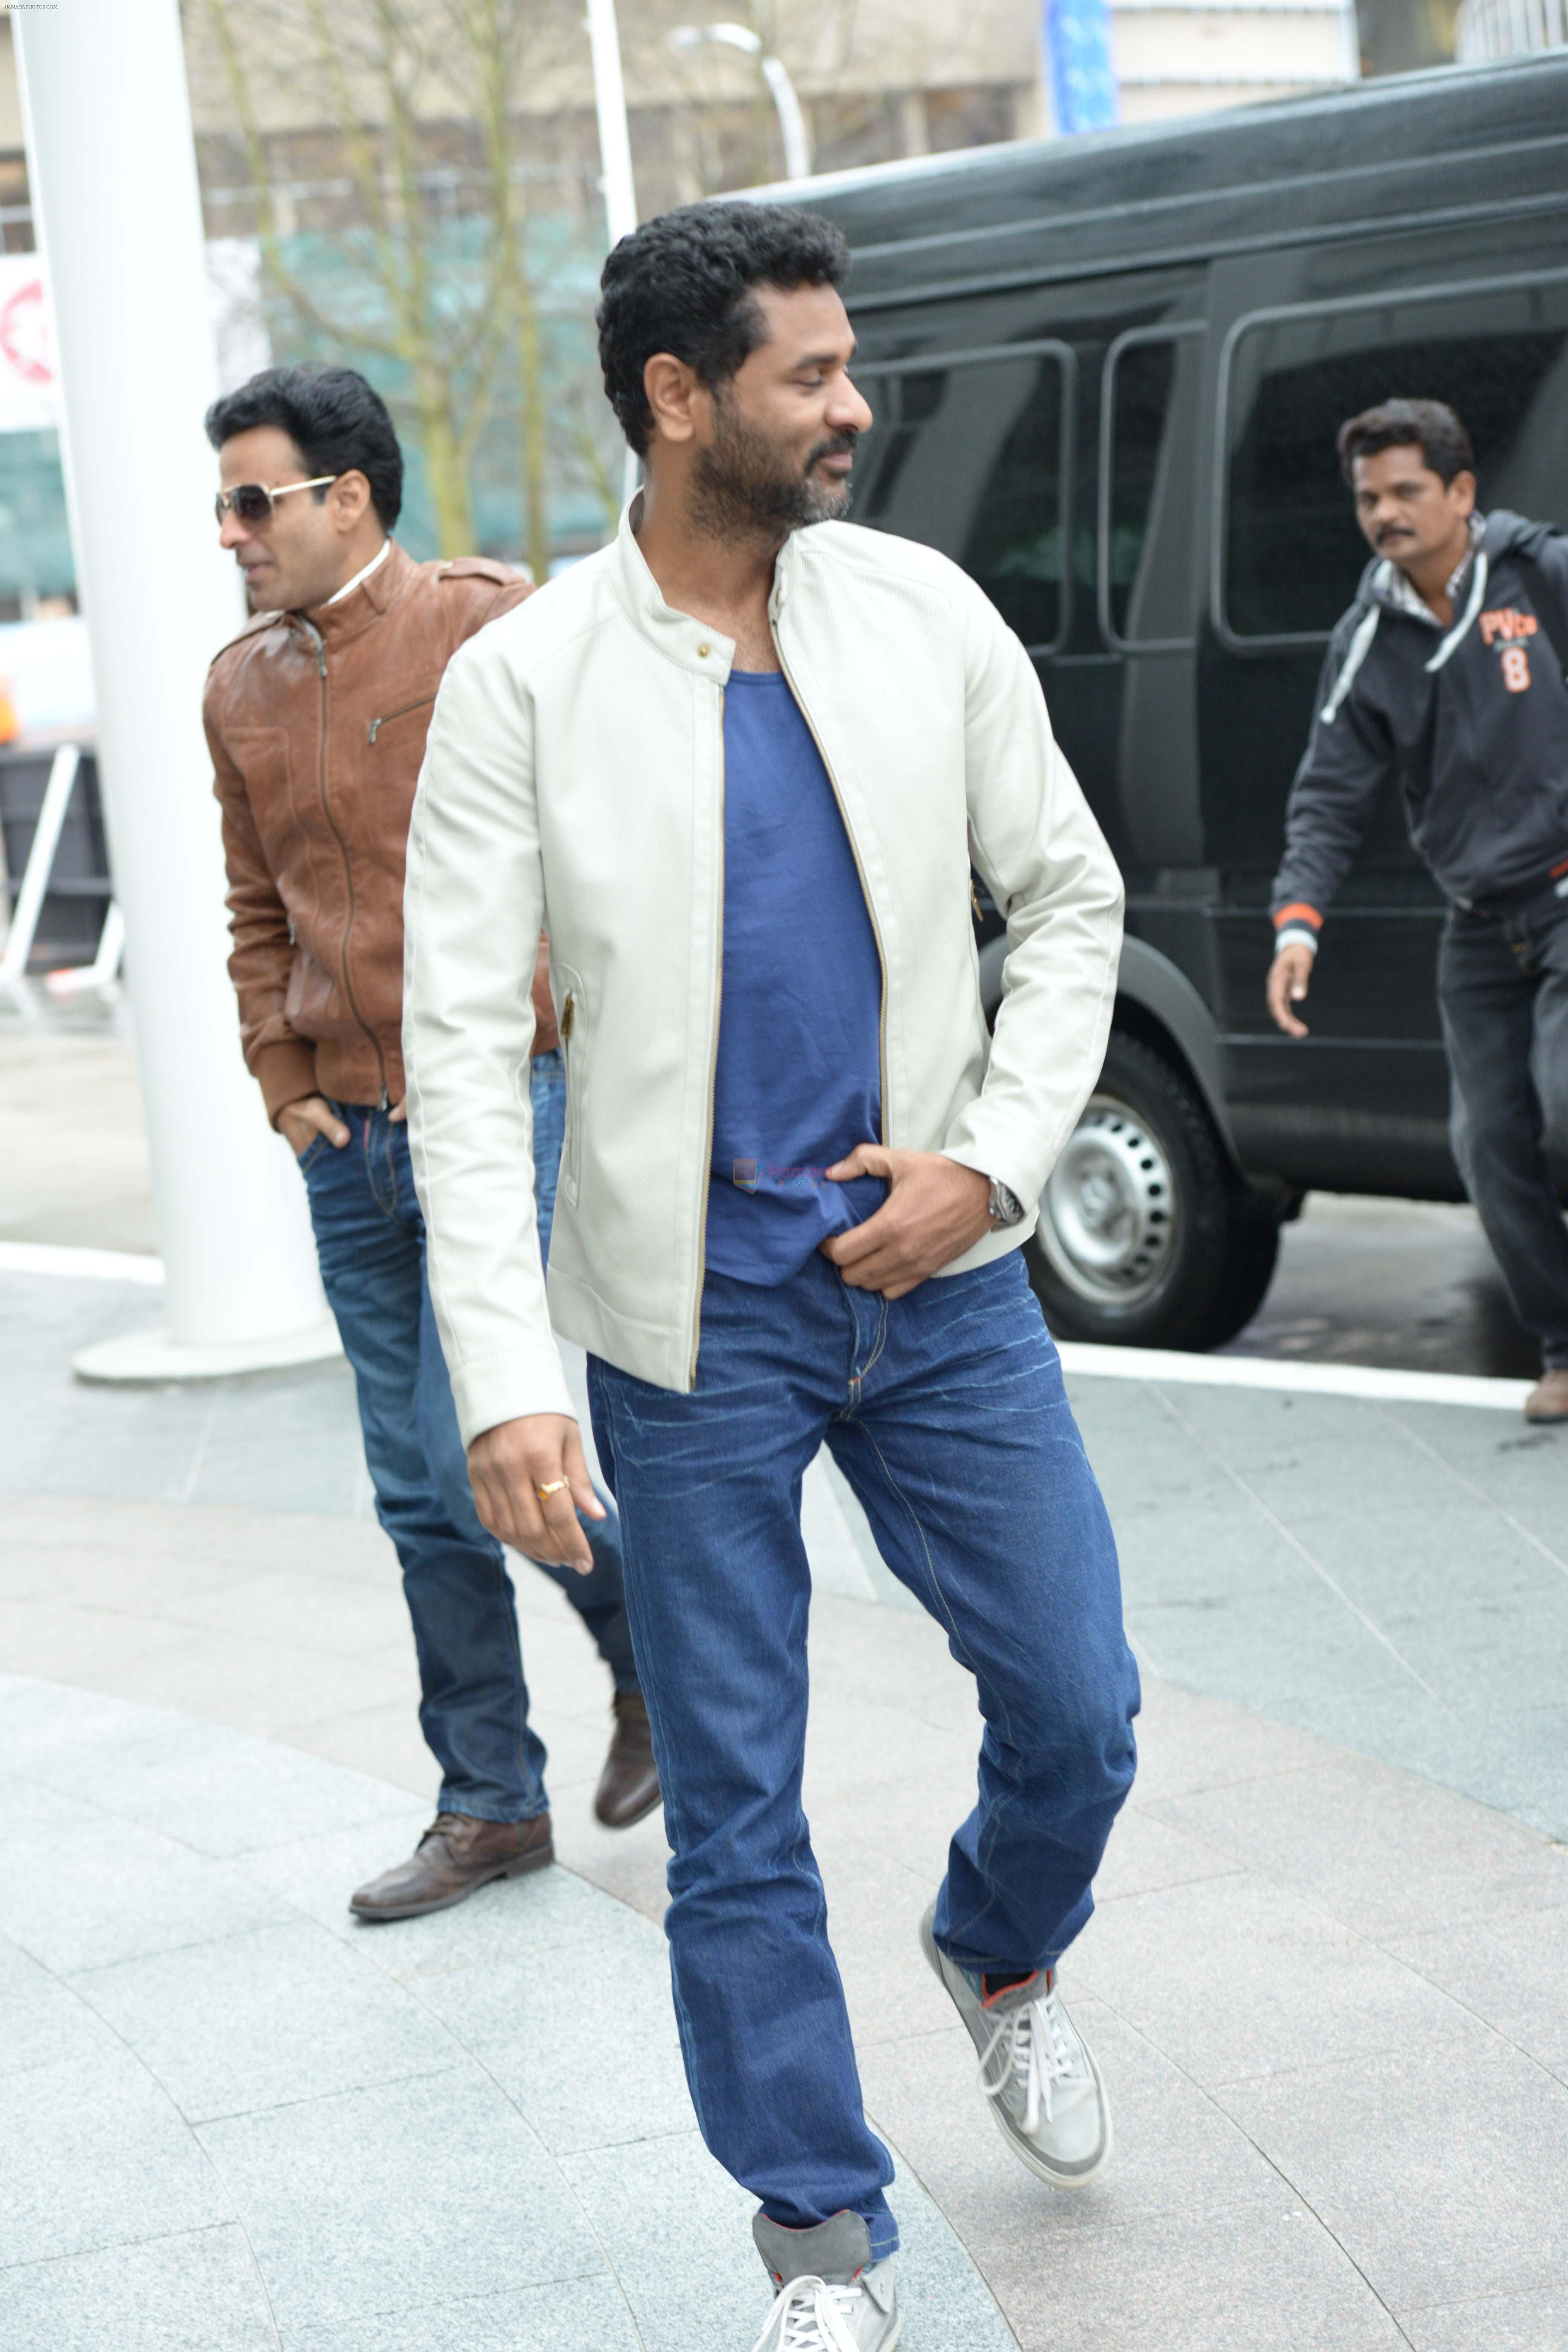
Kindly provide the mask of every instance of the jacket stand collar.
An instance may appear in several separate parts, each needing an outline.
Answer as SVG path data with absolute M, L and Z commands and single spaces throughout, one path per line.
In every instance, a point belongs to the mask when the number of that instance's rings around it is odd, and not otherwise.
M 727 680 L 734 660 L 735 643 L 709 625 L 668 605 L 640 549 L 636 531 L 643 512 L 643 493 L 639 490 L 622 512 L 612 555 L 612 571 L 618 599 L 637 625 L 663 655 L 694 674 L 722 686 Z M 796 545 L 799 532 L 791 531 L 778 553 L 769 604 L 770 619 L 776 625 L 799 562 Z
M 341 644 L 370 626 L 406 593 L 419 567 L 395 541 L 389 541 L 390 552 L 376 569 L 342 601 L 314 607 L 302 615 L 326 646 Z

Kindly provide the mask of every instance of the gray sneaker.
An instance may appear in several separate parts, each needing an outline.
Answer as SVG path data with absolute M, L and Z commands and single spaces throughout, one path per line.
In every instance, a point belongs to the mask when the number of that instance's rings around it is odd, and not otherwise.
M 752 2352 L 894 2352 L 900 2337 L 892 2257 L 872 2264 L 868 2227 L 861 2217 L 847 2210 L 811 2229 L 789 2230 L 759 2212 L 753 2220 L 753 2238 L 778 2293 L 765 2326 Z
M 938 1949 L 933 1937 L 934 1900 L 921 1924 L 921 1939 L 927 1959 L 952 1999 L 980 2055 L 980 2081 L 998 2128 L 1013 2151 L 1034 2174 L 1056 2188 L 1084 2189 L 1103 2173 L 1112 2155 L 1113 2140 L 1109 2102 L 1097 2063 L 1068 2015 L 1056 1986 L 1054 1971 L 1041 1972 L 984 2000 L 979 1980 Z

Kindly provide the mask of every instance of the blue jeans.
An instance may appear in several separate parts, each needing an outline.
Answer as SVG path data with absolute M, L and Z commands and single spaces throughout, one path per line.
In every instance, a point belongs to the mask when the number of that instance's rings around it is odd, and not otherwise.
M 513 1593 L 500 1546 L 479 1520 L 426 1277 L 424 1226 L 413 1182 L 406 1128 L 376 1108 L 333 1103 L 352 1139 L 341 1150 L 323 1137 L 312 1141 L 300 1163 L 307 1186 L 321 1276 L 355 1379 L 362 1431 L 379 1520 L 397 1549 L 421 1675 L 420 1727 L 443 1772 L 438 1809 L 498 1822 L 528 1819 L 547 1810 L 544 1747 L 530 1725 Z M 637 1687 L 621 1578 L 617 1526 L 595 1527 L 595 1568 L 590 1577 L 545 1565 L 584 1619 L 619 1688 Z
M 893 2167 L 866 2122 L 845 2005 L 801 1798 L 810 1577 L 798 1524 L 803 1475 L 824 1441 L 863 1506 L 886 1563 L 945 1630 L 952 1654 L 975 1678 L 984 1718 L 977 1805 L 952 1839 L 934 1924 L 942 1948 L 969 1969 L 1022 1972 L 1051 1964 L 1091 1916 L 1091 1881 L 1135 1769 L 1136 1668 L 1123 1636 L 1117 1554 L 1102 1501 L 1065 1396 L 1058 1357 L 1016 1252 L 978 1270 L 928 1282 L 896 1303 L 847 1286 L 818 1253 L 777 1288 L 710 1274 L 703 1291 L 697 1388 L 682 1396 L 590 1359 L 590 1391 L 599 1454 L 623 1512 L 626 1585 L 673 1851 L 667 1919 L 678 2017 L 692 2099 L 708 2147 L 781 2224 L 805 2228 L 847 2208 L 866 2218 L 876 2259 L 898 2243 L 884 2192 Z
M 560 1047 L 535 1056 L 531 1063 L 530 1084 L 533 1156 L 535 1162 L 536 1214 L 542 1259 L 548 1264 L 560 1161 L 563 1146 L 567 1095 L 564 1058 Z

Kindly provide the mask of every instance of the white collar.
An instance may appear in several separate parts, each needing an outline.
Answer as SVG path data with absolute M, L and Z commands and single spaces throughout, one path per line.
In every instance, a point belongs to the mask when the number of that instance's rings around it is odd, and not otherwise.
M 667 604 L 636 536 L 644 511 L 644 492 L 640 488 L 622 511 L 616 540 L 602 552 L 611 568 L 626 609 L 660 650 L 680 666 L 721 686 L 727 682 L 733 661 L 734 641 L 691 616 Z M 778 552 L 769 605 L 770 619 L 776 627 L 787 593 L 804 559 L 801 542 L 808 539 L 822 545 L 831 524 L 789 530 Z
M 388 536 L 384 541 L 376 554 L 326 602 L 326 609 L 344 600 L 368 579 L 390 555 L 393 541 Z
M 1378 584 L 1383 587 L 1392 608 L 1442 631 L 1444 624 L 1421 594 L 1406 573 L 1390 560 L 1384 558 L 1384 573 Z M 1468 547 L 1446 584 L 1446 593 L 1454 607 L 1460 604 L 1475 556 L 1484 532 L 1484 518 L 1473 511 L 1468 520 Z

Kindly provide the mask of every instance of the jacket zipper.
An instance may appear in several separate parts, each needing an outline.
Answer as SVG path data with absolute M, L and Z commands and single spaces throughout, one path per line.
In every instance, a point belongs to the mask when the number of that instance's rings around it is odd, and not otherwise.
M 319 795 L 322 811 L 341 854 L 344 872 L 349 914 L 344 930 L 341 961 L 344 992 L 354 1018 L 373 1045 L 381 1076 L 379 1108 L 385 1111 L 390 1102 L 386 1064 L 379 1037 L 363 1015 L 354 993 L 349 969 L 349 946 L 356 908 L 353 877 L 346 843 L 331 811 L 327 786 L 327 749 L 330 706 L 328 671 L 323 640 L 315 626 L 301 614 L 299 619 L 312 642 L 321 687 L 321 711 L 318 772 Z
M 367 729 L 367 743 L 373 747 L 375 743 L 380 730 L 388 723 L 434 702 L 436 698 L 433 693 L 370 720 Z
M 837 803 L 854 860 L 877 947 L 881 982 L 879 1045 L 879 1065 L 882 1143 L 887 1147 L 889 1109 L 887 1077 L 887 961 L 880 929 L 858 848 L 841 793 L 824 746 L 802 697 L 797 690 L 774 625 L 770 615 L 770 627 L 782 671 L 816 744 Z
M 723 915 L 725 867 L 724 824 L 726 782 L 723 741 L 724 688 L 719 691 L 719 817 L 717 832 L 718 874 L 713 1033 L 707 1093 L 707 1118 L 701 1172 L 698 1274 L 689 1369 L 690 1383 L 695 1388 L 700 1347 L 701 1306 L 706 1270 L 706 1229 L 711 1171 L 711 1156 L 716 1108 L 715 1100 L 720 1023 L 722 993 Z

